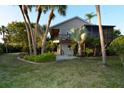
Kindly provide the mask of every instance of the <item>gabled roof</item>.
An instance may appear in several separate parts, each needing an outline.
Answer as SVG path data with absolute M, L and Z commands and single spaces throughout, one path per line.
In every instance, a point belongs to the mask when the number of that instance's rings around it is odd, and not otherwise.
M 85 25 L 95 25 L 91 23 L 90 23 L 83 19 L 77 16 L 74 17 L 69 19 L 59 23 L 50 27 L 51 28 L 58 26 L 72 20 L 77 19 L 81 20 L 84 24 Z

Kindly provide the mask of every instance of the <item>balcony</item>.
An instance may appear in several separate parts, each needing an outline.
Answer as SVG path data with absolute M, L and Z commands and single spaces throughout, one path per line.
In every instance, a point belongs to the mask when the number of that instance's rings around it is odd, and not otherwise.
M 65 34 L 59 34 L 59 38 L 58 36 L 59 40 L 70 40 L 71 38 L 71 34 L 67 33 Z

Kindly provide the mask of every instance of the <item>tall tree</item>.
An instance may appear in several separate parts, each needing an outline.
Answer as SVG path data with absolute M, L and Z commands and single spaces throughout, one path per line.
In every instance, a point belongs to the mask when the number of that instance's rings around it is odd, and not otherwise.
M 105 45 L 103 32 L 101 22 L 101 16 L 100 9 L 100 5 L 96 5 L 96 13 L 98 21 L 99 30 L 100 40 L 101 46 L 102 58 L 103 64 L 106 65 L 106 56 Z
M 6 29 L 5 26 L 2 26 L 0 29 L 0 33 L 3 37 L 3 42 L 5 38 Z
M 23 16 L 24 21 L 26 28 L 26 29 L 28 40 L 29 53 L 31 56 L 32 54 L 31 41 L 30 32 L 30 31 L 26 18 L 24 14 L 24 12 L 22 8 L 22 5 L 19 5 L 19 7 Z
M 36 45 L 36 39 L 35 41 L 36 38 L 34 36 L 34 32 L 31 26 L 31 22 L 28 14 L 28 9 L 30 9 L 31 11 L 32 6 L 28 5 L 30 6 L 24 5 L 22 6 L 22 10 L 23 10 L 27 20 L 28 25 L 30 30 L 32 42 L 33 48 L 33 54 L 36 55 L 37 54 Z
M 95 12 L 90 12 L 92 13 L 86 13 L 85 16 L 90 23 L 91 23 L 91 19 L 97 15 L 93 13 Z
M 8 52 L 8 50 L 6 40 L 5 35 L 7 32 L 8 31 L 6 27 L 4 26 L 3 25 L 0 29 L 0 34 L 3 35 L 3 39 L 6 51 L 7 54 Z
M 57 9 L 59 14 L 63 16 L 67 15 L 66 14 L 67 6 L 65 5 L 50 5 L 48 6 L 51 11 L 50 12 L 47 25 L 46 27 L 46 31 L 43 38 L 42 45 L 42 51 L 40 52 L 44 53 L 46 41 L 47 35 L 48 34 L 50 25 L 53 18 L 55 17 L 54 10 Z
M 24 22 L 12 22 L 8 24 L 7 27 L 7 28 L 9 32 L 6 36 L 7 41 L 8 45 L 16 47 L 16 46 L 21 48 L 25 51 L 28 52 L 29 49 L 27 48 L 29 47 L 28 44 L 27 31 L 24 29 L 26 29 L 25 24 Z

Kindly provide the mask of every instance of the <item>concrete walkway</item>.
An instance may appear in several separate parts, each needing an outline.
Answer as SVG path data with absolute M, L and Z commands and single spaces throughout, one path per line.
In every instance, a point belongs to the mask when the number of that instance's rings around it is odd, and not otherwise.
M 62 55 L 57 55 L 56 57 L 56 61 L 66 60 L 78 58 L 74 56 Z

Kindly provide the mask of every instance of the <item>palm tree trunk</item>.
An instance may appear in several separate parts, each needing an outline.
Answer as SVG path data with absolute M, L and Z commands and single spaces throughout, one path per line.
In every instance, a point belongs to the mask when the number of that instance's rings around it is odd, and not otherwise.
M 5 43 L 5 48 L 7 54 L 8 52 L 7 43 Z
M 98 5 L 96 5 L 96 12 L 98 19 L 99 30 L 100 38 L 101 46 L 102 58 L 103 64 L 106 65 L 106 55 L 105 46 L 103 32 L 101 22 L 101 17 L 100 10 L 100 6 Z
M 95 58 L 96 54 L 97 48 L 95 47 L 93 50 L 93 55 Z
M 40 10 L 39 12 L 38 10 L 37 22 L 36 23 L 38 24 L 41 16 L 42 10 Z
M 83 47 L 84 53 L 84 57 L 86 53 L 86 43 L 84 42 Z
M 24 19 L 25 27 L 26 25 L 26 30 L 28 38 L 28 44 L 29 50 L 29 54 L 32 55 L 31 40 L 30 37 L 30 33 L 28 25 L 23 11 L 22 8 L 22 6 L 20 4 L 19 6 Z
M 50 13 L 48 23 L 46 29 L 46 31 L 43 38 L 42 45 L 42 49 L 41 53 L 44 53 L 46 41 L 47 36 L 49 29 L 50 24 L 52 19 L 54 15 L 53 10 L 54 12 L 53 8 Z
M 124 67 L 124 54 L 120 54 L 119 56 L 122 64 Z
M 42 11 L 41 9 L 39 12 L 38 10 L 38 14 L 36 22 L 35 31 L 35 41 L 36 39 L 36 34 L 38 31 L 38 26 L 40 19 Z M 42 42 L 42 39 L 41 40 Z M 41 46 L 42 48 L 42 45 Z
M 50 21 L 49 21 L 47 26 L 46 31 L 43 38 L 42 43 L 41 55 L 43 52 L 44 54 L 45 48 L 46 40 L 49 29 Z
M 36 47 L 36 41 L 34 37 L 34 31 L 32 29 L 30 20 L 28 14 L 26 14 L 27 19 L 29 27 L 31 34 L 32 41 L 33 47 L 33 54 L 36 55 L 37 54 Z
M 80 57 L 82 53 L 81 52 L 81 48 L 80 41 L 78 41 L 78 53 Z

